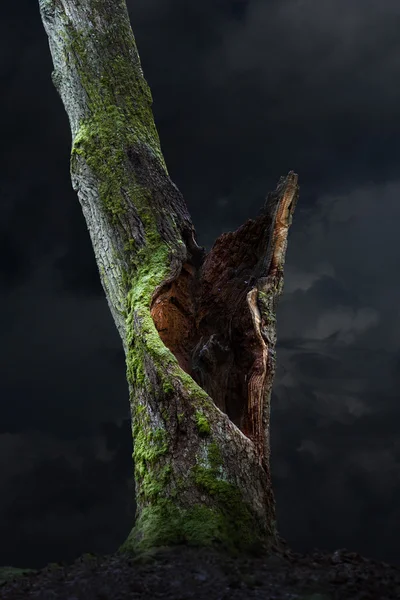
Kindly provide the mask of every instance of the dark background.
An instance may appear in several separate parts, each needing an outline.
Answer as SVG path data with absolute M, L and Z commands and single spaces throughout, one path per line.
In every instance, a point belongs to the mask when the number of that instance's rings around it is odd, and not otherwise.
M 376 558 L 399 563 L 400 513 L 400 369 L 400 291 L 398 225 L 400 214 L 400 3 L 396 0 L 201 0 L 134 0 L 128 2 L 145 74 L 153 91 L 155 116 L 170 173 L 186 197 L 202 245 L 209 248 L 218 234 L 239 227 L 247 217 L 256 216 L 265 196 L 290 169 L 300 174 L 301 194 L 290 235 L 284 294 L 278 311 L 278 371 L 274 388 L 272 415 L 272 468 L 281 533 L 296 550 L 348 548 Z M 70 135 L 66 114 L 50 80 L 51 58 L 35 0 L 19 0 L 2 6 L 0 41 L 1 80 L 0 269 L 1 308 L 0 416 L 0 564 L 39 567 L 51 561 L 70 560 L 84 552 L 112 553 L 129 533 L 134 517 L 129 411 L 123 353 L 99 281 L 88 232 L 69 178 Z

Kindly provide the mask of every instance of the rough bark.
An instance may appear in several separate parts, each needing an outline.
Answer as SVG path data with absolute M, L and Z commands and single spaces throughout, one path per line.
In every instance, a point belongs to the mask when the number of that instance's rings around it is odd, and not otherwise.
M 281 179 L 275 192 L 270 194 L 258 217 L 247 222 L 235 232 L 220 235 L 208 255 L 197 245 L 195 232 L 183 197 L 168 175 L 151 110 L 152 96 L 143 75 L 124 0 L 39 0 L 42 19 L 48 36 L 54 67 L 52 77 L 68 115 L 72 134 L 71 177 L 86 219 L 105 294 L 125 350 L 132 419 L 137 511 L 136 523 L 121 549 L 138 551 L 154 546 L 184 542 L 194 544 L 218 544 L 232 549 L 267 548 L 278 542 L 269 460 L 269 427 L 270 397 L 275 365 L 275 308 L 283 283 L 283 268 L 288 232 L 298 195 L 297 177 L 293 172 Z

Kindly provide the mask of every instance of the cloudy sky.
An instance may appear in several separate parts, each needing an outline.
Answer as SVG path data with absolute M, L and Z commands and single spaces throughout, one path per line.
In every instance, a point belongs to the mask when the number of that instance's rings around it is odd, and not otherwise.
M 398 1 L 352 0 L 129 0 L 129 8 L 145 74 L 153 91 L 155 116 L 170 174 L 184 193 L 202 245 L 209 249 L 215 237 L 256 215 L 266 194 L 289 169 L 299 173 L 301 193 L 289 239 L 285 290 L 278 311 L 278 371 L 274 389 L 272 415 L 272 467 L 281 533 L 296 550 L 347 548 L 383 560 L 400 563 L 400 289 L 398 229 L 400 214 L 400 5 Z M 1 141 L 0 180 L 0 324 L 0 564 L 39 567 L 51 561 L 70 560 L 84 552 L 112 553 L 129 533 L 133 520 L 131 441 L 123 352 L 102 292 L 86 226 L 69 179 L 70 136 L 67 118 L 50 78 L 52 64 L 36 1 L 23 0 L 3 6 L 0 28 Z

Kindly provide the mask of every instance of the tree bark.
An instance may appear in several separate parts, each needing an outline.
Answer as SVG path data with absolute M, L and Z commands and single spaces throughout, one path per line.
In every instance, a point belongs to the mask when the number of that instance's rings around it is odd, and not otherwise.
M 297 175 L 291 172 L 281 180 L 256 218 L 245 223 L 236 232 L 220 235 L 208 255 L 197 245 L 195 231 L 183 197 L 168 175 L 151 109 L 152 96 L 143 74 L 124 0 L 39 0 L 41 15 L 48 36 L 54 67 L 52 77 L 68 115 L 72 134 L 71 177 L 87 223 L 104 291 L 125 351 L 133 431 L 137 513 L 135 525 L 121 549 L 134 552 L 157 546 L 179 543 L 202 545 L 213 544 L 237 551 L 257 547 L 267 550 L 279 542 L 275 520 L 275 504 L 271 485 L 269 429 L 270 399 L 275 367 L 275 306 L 283 285 L 283 270 L 288 232 L 298 195 Z

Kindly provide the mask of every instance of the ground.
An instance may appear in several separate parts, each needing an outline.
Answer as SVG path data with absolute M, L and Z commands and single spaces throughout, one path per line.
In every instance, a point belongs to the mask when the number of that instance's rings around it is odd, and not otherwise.
M 18 600 L 34 598 L 38 600 L 149 600 L 158 598 L 172 600 L 242 600 L 247 599 L 280 600 L 400 600 L 400 567 L 367 559 L 353 552 L 339 550 L 331 554 L 325 554 L 317 551 L 308 555 L 297 554 L 287 549 L 268 557 L 230 557 L 215 550 L 184 547 L 180 546 L 133 558 L 118 554 L 103 556 L 85 555 L 70 565 L 52 564 L 37 572 L 18 576 L 0 585 L 0 599 L 5 600 Z

